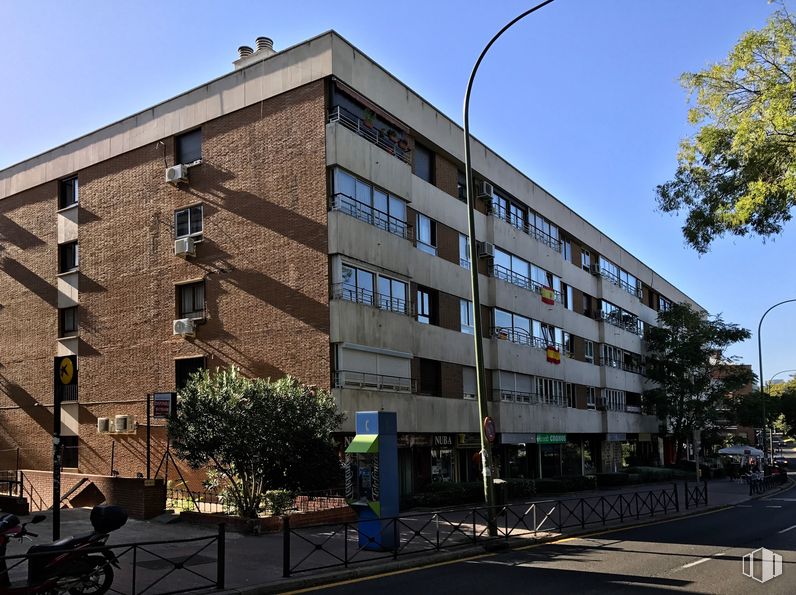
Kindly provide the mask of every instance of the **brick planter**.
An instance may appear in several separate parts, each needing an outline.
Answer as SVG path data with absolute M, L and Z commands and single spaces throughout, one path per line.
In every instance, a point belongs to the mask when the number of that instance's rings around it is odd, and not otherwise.
M 222 522 L 226 524 L 227 530 L 248 534 L 257 535 L 263 533 L 272 533 L 281 531 L 283 526 L 282 517 L 261 517 L 257 519 L 246 519 L 236 516 L 211 513 L 200 513 L 192 511 L 184 511 L 179 515 L 182 520 L 194 524 L 215 526 Z M 356 514 L 350 507 L 303 513 L 295 513 L 290 515 L 290 524 L 291 528 L 319 525 L 349 522 L 356 522 Z

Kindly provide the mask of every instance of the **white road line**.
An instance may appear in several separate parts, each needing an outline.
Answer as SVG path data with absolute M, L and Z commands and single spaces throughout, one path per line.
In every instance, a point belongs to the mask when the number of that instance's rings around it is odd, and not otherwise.
M 684 565 L 680 568 L 686 569 L 709 561 L 713 558 L 702 558 L 702 559 Z
M 766 508 L 780 509 L 783 507 L 780 505 L 767 505 Z
M 739 508 L 750 508 L 753 506 L 749 505 L 739 504 L 735 506 Z
M 779 531 L 778 533 L 785 533 L 794 529 L 796 529 L 796 525 L 794 525 Z

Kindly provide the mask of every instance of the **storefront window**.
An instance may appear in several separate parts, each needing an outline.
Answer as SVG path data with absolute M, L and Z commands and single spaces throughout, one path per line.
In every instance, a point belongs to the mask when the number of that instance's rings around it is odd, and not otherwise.
M 455 452 L 453 449 L 433 448 L 431 452 L 432 458 L 432 465 L 431 470 L 433 483 L 449 482 L 454 480 L 454 472 Z
M 542 478 L 548 478 L 555 477 L 561 475 L 561 445 L 557 444 L 547 444 L 543 445 L 540 445 L 541 451 L 541 456 Z

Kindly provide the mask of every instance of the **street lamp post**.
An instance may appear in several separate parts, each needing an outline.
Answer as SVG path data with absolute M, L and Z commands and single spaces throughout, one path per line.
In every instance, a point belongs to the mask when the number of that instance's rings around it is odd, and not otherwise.
M 762 437 L 764 457 L 767 462 L 768 458 L 768 451 L 766 439 L 767 427 L 766 404 L 766 394 L 764 388 L 763 361 L 762 352 L 762 345 L 761 330 L 763 321 L 768 313 L 775 308 L 786 303 L 796 302 L 796 298 L 781 301 L 773 305 L 766 310 L 761 317 L 758 327 L 758 340 L 759 362 L 759 379 L 763 413 L 763 433 Z
M 477 395 L 485 502 L 488 508 L 488 523 L 490 535 L 497 535 L 496 512 L 494 506 L 494 486 L 491 467 L 492 461 L 490 440 L 487 438 L 485 425 L 488 417 L 488 409 L 483 349 L 478 272 L 477 264 L 478 260 L 475 231 L 474 198 L 474 184 L 471 158 L 469 118 L 469 107 L 471 91 L 476 73 L 485 55 L 497 39 L 514 24 L 523 18 L 549 4 L 555 0 L 546 0 L 521 14 L 504 26 L 488 43 L 480 54 L 470 75 L 465 93 L 463 110 L 464 144 L 469 246 L 474 337 Z

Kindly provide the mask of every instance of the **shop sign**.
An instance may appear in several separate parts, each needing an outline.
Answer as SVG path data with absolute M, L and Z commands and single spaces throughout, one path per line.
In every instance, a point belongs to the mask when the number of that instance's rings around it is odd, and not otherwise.
M 471 434 L 461 433 L 457 435 L 457 447 L 468 448 L 472 447 L 476 448 L 480 448 L 480 434 Z
M 536 433 L 536 442 L 539 444 L 561 444 L 566 443 L 566 434 L 562 433 Z
M 432 437 L 428 435 L 399 434 L 397 440 L 397 447 L 428 447 L 432 445 Z
M 537 442 L 537 438 L 536 434 L 530 433 L 511 433 L 503 432 L 500 436 L 501 444 L 532 444 Z
M 453 447 L 453 441 L 451 436 L 446 434 L 441 435 L 433 435 L 433 446 L 438 447 Z
M 606 433 L 606 441 L 611 442 L 624 442 L 626 439 L 626 433 Z
M 153 408 L 153 417 L 159 419 L 166 419 L 171 417 L 173 412 L 173 407 L 176 402 L 176 393 L 166 392 L 162 393 L 154 393 L 152 402 Z

